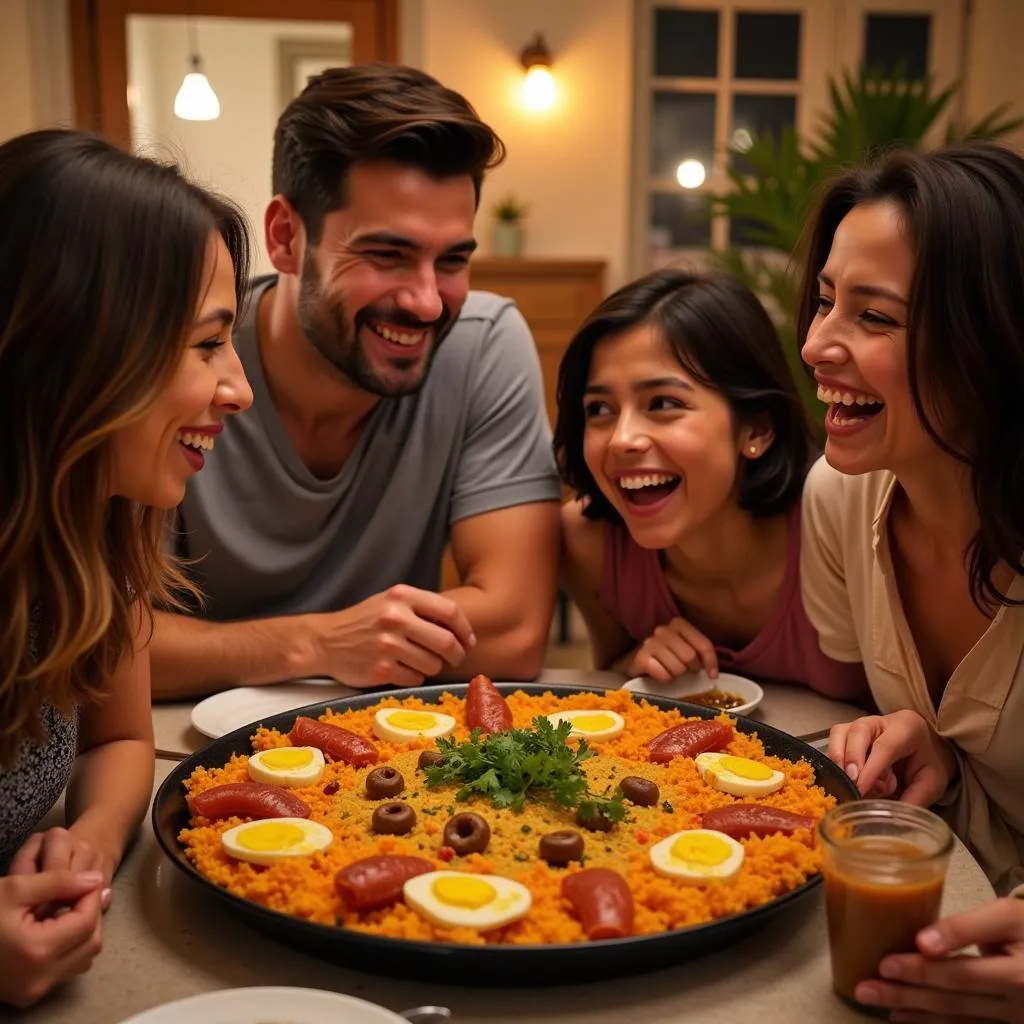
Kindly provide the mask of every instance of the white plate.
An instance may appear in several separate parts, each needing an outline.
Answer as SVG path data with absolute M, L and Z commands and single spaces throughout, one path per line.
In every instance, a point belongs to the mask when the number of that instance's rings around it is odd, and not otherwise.
M 209 697 L 195 705 L 191 713 L 191 722 L 194 728 L 208 737 L 216 738 L 255 721 L 321 701 L 349 696 L 360 692 L 330 679 L 303 679 L 258 687 L 246 687 L 227 690 Z
M 228 1024 L 346 1024 L 408 1024 L 406 1019 L 380 1006 L 345 995 L 313 989 L 290 987 L 253 987 L 224 990 L 186 998 L 148 1010 L 125 1020 L 120 1024 Z
M 717 679 L 713 680 L 702 670 L 681 675 L 668 684 L 659 683 L 646 676 L 634 678 L 628 681 L 623 688 L 635 692 L 683 700 L 690 696 L 715 688 L 737 695 L 745 700 L 744 704 L 735 708 L 728 709 L 728 714 L 747 715 L 763 700 L 764 692 L 758 684 L 744 677 L 724 673 L 720 673 Z

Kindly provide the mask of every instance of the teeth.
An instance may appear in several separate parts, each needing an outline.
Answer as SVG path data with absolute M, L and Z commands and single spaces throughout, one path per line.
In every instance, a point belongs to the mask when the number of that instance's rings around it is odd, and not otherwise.
M 820 385 L 817 389 L 817 397 L 819 401 L 828 404 L 841 404 L 846 406 L 859 405 L 882 405 L 882 401 L 874 396 L 861 393 L 855 395 L 849 392 L 843 392 L 826 388 Z
M 619 485 L 625 489 L 640 489 L 644 487 L 663 485 L 674 481 L 678 479 L 675 475 L 667 474 L 658 473 L 639 476 L 623 477 L 619 479 Z
M 426 332 L 418 332 L 414 334 L 395 331 L 385 327 L 381 326 L 373 328 L 385 339 L 404 346 L 414 346 L 420 343 L 426 335 Z
M 188 432 L 177 431 L 175 439 L 191 447 L 199 449 L 212 450 L 214 446 L 215 436 Z

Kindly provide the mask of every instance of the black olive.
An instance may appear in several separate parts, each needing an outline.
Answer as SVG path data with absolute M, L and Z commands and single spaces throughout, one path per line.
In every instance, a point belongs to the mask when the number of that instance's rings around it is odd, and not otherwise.
M 405 789 L 405 781 L 402 775 L 395 768 L 388 766 L 382 766 L 372 770 L 367 776 L 365 783 L 367 797 L 374 800 L 384 799 L 398 795 Z
M 437 751 L 429 750 L 425 750 L 420 753 L 417 764 L 418 769 L 422 770 L 428 767 L 439 765 L 444 762 L 444 755 Z
M 596 831 L 607 832 L 611 831 L 614 826 L 614 822 L 604 812 L 595 809 L 592 814 L 588 816 L 584 816 L 581 810 L 577 810 L 576 819 L 577 824 L 590 831 Z
M 412 807 L 402 801 L 395 801 L 378 806 L 374 811 L 371 820 L 371 826 L 374 832 L 385 834 L 403 835 L 411 831 L 416 822 L 416 814 Z
M 660 796 L 659 788 L 656 783 L 640 777 L 629 776 L 622 779 L 619 784 L 619 788 L 624 798 L 637 806 L 653 806 L 658 803 Z
M 485 851 L 489 843 L 491 831 L 488 822 L 481 816 L 473 812 L 464 812 L 455 815 L 446 823 L 443 833 L 444 845 L 451 847 L 457 855 L 464 856 L 471 853 L 481 853 Z
M 564 866 L 574 860 L 581 860 L 584 848 L 584 841 L 582 835 L 578 832 L 566 829 L 548 833 L 542 837 L 539 843 L 539 856 L 551 866 Z

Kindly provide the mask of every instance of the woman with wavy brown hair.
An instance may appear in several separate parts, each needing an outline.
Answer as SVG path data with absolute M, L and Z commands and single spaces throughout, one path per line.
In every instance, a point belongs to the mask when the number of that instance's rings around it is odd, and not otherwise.
M 249 406 L 252 396 L 231 342 L 231 328 L 249 265 L 245 222 L 232 206 L 187 182 L 175 168 L 129 155 L 95 136 L 56 130 L 24 134 L 0 147 L 0 429 L 0 872 L 0 1001 L 26 1006 L 64 979 L 87 969 L 100 946 L 102 911 L 109 902 L 111 878 L 149 801 L 154 765 L 149 686 L 150 597 L 172 606 L 190 586 L 163 551 L 163 512 L 180 502 L 187 478 L 199 469 L 226 416 Z M 66 827 L 32 833 L 67 785 Z
M 1024 896 L 1024 539 L 1024 433 L 1019 394 L 1024 367 L 1024 157 L 993 144 L 971 143 L 921 154 L 894 152 L 867 169 L 849 172 L 830 185 L 809 225 L 800 321 L 803 358 L 813 369 L 827 413 L 825 457 L 810 471 L 804 493 L 808 526 L 802 560 L 805 604 L 827 654 L 862 658 L 879 713 L 832 727 L 828 751 L 866 795 L 875 790 L 910 804 L 935 807 L 981 863 L 998 894 Z M 1001 899 L 943 920 L 917 934 L 917 952 L 888 956 L 877 966 L 880 977 L 857 985 L 856 1000 L 893 1011 L 890 1020 L 1024 1021 L 1024 899 Z M 951 956 L 977 944 L 983 956 Z

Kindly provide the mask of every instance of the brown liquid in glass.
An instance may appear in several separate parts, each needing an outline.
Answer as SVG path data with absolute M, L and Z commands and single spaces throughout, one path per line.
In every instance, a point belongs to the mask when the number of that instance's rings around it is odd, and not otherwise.
M 944 883 L 942 865 L 927 860 L 929 855 L 910 840 L 878 836 L 857 838 L 842 847 L 842 852 L 873 854 L 906 862 L 899 869 L 897 878 L 893 882 L 852 877 L 844 865 L 830 867 L 825 878 L 828 925 L 834 988 L 839 995 L 855 1004 L 854 989 L 859 982 L 878 976 L 878 964 L 888 954 L 916 951 L 915 938 L 917 932 L 937 919 Z

